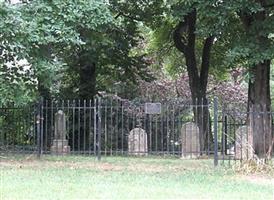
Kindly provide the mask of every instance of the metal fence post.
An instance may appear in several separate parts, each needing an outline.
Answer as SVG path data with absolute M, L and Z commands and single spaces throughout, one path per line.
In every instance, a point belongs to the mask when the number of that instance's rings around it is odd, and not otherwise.
M 94 117 L 93 115 L 94 120 L 93 118 L 94 125 L 93 130 L 94 128 L 93 138 L 94 136 L 93 141 L 94 146 L 93 144 L 94 150 L 94 156 L 97 156 L 97 149 L 96 151 L 97 145 L 97 136 L 96 138 L 97 132 L 97 113 L 96 109 L 97 105 L 95 104 L 97 104 L 97 100 L 95 96 L 94 98 Z
M 97 137 L 98 135 L 97 140 L 98 138 L 97 145 L 97 160 L 100 161 L 101 159 L 101 119 L 102 121 L 101 117 L 102 119 L 101 112 L 101 99 L 99 96 L 98 101 L 98 133 Z
M 39 118 L 40 124 L 40 142 L 41 140 L 40 145 L 41 146 L 40 150 L 41 148 L 40 152 L 41 156 L 43 154 L 44 138 L 44 120 L 43 122 L 44 118 L 44 111 L 43 113 L 44 107 L 43 109 L 44 105 L 44 101 L 42 97 L 40 101 L 40 120 Z
M 36 115 L 35 122 L 36 129 L 37 139 L 37 156 L 39 159 L 41 155 L 41 151 L 40 138 L 40 119 L 39 121 L 40 115 L 38 115 L 40 114 Z
M 37 135 L 37 157 L 40 158 L 42 153 L 42 143 L 41 128 L 41 101 L 39 101 L 39 103 L 36 109 L 37 109 L 37 113 L 34 114 L 36 115 L 35 118 L 36 133 Z
M 218 100 L 215 96 L 214 101 L 214 166 L 216 167 L 218 164 L 218 137 L 217 139 L 218 135 Z

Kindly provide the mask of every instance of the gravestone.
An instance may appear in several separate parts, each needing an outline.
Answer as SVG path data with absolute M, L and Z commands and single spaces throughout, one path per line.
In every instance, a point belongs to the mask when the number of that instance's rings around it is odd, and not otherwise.
M 61 110 L 60 110 L 55 114 L 54 131 L 54 136 L 53 143 L 51 147 L 51 153 L 58 154 L 66 154 L 70 152 L 70 146 L 68 146 L 68 141 L 66 138 L 66 118 L 64 112 Z
M 181 131 L 182 143 L 182 157 L 185 158 L 192 157 L 194 158 L 200 155 L 200 149 L 199 134 L 199 130 L 198 126 L 194 123 L 193 122 L 189 122 L 187 123 L 182 125 Z
M 245 160 L 250 159 L 252 158 L 254 154 L 252 146 L 253 142 L 253 140 L 251 136 L 251 132 L 248 126 L 241 126 L 236 130 L 235 137 L 235 158 L 237 159 L 241 159 Z
M 147 143 L 147 134 L 145 130 L 140 128 L 134 128 L 134 129 L 130 131 L 130 133 L 128 137 L 128 154 L 131 155 L 147 155 L 148 150 Z

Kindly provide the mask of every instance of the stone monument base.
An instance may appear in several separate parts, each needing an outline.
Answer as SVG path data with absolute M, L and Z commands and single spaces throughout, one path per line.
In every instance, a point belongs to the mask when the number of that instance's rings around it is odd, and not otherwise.
M 194 153 L 183 153 L 181 157 L 183 159 L 196 159 L 200 157 L 200 154 Z
M 70 146 L 68 146 L 68 141 L 66 140 L 62 140 L 58 139 L 60 140 L 55 139 L 54 141 L 53 139 L 53 145 L 51 147 L 51 153 L 56 154 L 69 154 L 70 152 Z
M 128 155 L 133 156 L 148 156 L 148 152 L 128 152 Z

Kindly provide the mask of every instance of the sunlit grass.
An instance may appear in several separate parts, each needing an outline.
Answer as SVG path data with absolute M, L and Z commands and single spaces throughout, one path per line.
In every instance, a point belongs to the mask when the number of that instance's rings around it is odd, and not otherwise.
M 215 168 L 213 166 L 212 160 L 185 160 L 173 158 L 143 157 L 139 158 L 133 157 L 103 157 L 101 162 L 96 161 L 95 157 L 70 156 L 44 156 L 40 161 L 33 157 L 18 157 L 2 159 L 1 166 L 1 199 L 106 199 L 272 199 L 274 190 L 273 185 L 273 181 L 269 175 L 254 175 L 244 176 L 236 173 L 232 170 L 224 169 L 223 167 Z

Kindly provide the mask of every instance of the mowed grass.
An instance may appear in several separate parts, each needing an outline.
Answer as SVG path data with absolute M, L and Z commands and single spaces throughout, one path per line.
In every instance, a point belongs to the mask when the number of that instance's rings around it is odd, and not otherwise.
M 9 199 L 13 200 L 20 199 L 34 200 L 45 199 L 51 200 L 87 199 L 255 199 L 270 200 L 274 198 L 274 183 L 272 174 L 262 174 L 244 175 L 235 173 L 233 170 L 220 167 L 214 169 L 212 160 L 184 160 L 176 158 L 136 157 L 103 157 L 101 162 L 96 161 L 94 157 L 60 156 L 45 156 L 40 160 L 30 157 L 1 158 L 1 180 L 0 199 L 3 200 Z

